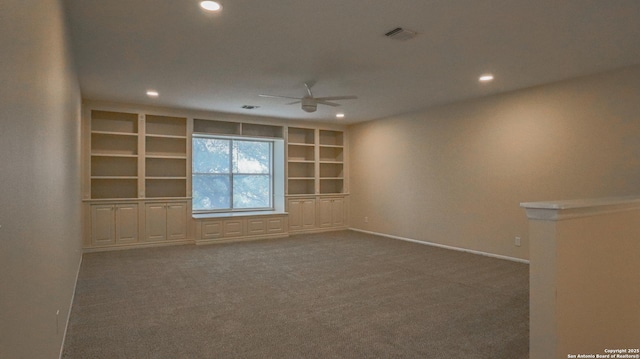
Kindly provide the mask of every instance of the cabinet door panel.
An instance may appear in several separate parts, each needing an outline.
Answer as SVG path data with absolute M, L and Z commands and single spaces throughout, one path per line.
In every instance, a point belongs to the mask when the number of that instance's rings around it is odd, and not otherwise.
M 201 236 L 204 239 L 209 239 L 218 238 L 222 237 L 223 233 L 223 228 L 222 221 L 208 221 L 202 223 Z
M 147 241 L 158 241 L 167 239 L 166 232 L 166 204 L 147 204 L 145 213 L 146 235 L 145 237 Z
M 316 205 L 314 199 L 307 199 L 302 201 L 302 229 L 314 229 L 316 222 Z
M 257 218 L 255 219 L 248 219 L 247 222 L 247 234 L 252 235 L 257 235 L 266 233 L 266 220 L 263 218 Z
M 332 199 L 319 199 L 319 227 L 331 227 L 333 219 L 332 208 Z
M 242 224 L 242 220 L 225 220 L 223 229 L 224 231 L 223 233 L 224 237 L 232 237 L 241 236 L 243 235 Z
M 271 218 L 267 220 L 267 232 L 270 233 L 282 233 L 285 231 L 284 226 L 284 219 L 283 217 L 280 217 L 276 218 Z
M 288 201 L 289 223 L 289 228 L 292 230 L 303 230 L 315 228 L 316 222 L 316 204 L 315 199 L 303 198 L 296 199 L 291 199 Z
M 186 238 L 186 204 L 182 203 L 172 203 L 167 205 L 166 209 L 167 221 L 167 233 L 168 239 L 182 239 Z
M 289 226 L 290 230 L 302 230 L 303 218 L 302 200 L 288 200 Z
M 344 217 L 344 200 L 340 198 L 335 198 L 337 199 L 332 200 L 332 225 L 336 227 L 344 226 L 345 222 Z
M 93 245 L 98 245 L 113 244 L 115 240 L 114 229 L 115 225 L 114 208 L 112 205 L 99 205 L 91 207 L 92 217 L 91 226 L 92 230 L 91 236 Z
M 115 213 L 115 228 L 116 234 L 115 238 L 117 243 L 128 243 L 137 242 L 138 238 L 138 205 L 132 204 L 127 205 L 117 205 Z

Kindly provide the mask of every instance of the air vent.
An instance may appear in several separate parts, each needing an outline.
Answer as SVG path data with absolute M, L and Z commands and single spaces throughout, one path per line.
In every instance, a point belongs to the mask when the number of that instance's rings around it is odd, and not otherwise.
M 259 108 L 259 106 L 249 105 L 243 105 L 242 107 L 243 109 L 252 110 L 258 108 Z
M 398 27 L 388 32 L 384 35 L 395 40 L 405 41 L 414 38 L 417 34 L 417 32 L 416 32 L 399 27 Z

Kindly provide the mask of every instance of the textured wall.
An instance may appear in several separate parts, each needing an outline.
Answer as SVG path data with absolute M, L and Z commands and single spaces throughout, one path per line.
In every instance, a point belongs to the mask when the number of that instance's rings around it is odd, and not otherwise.
M 75 71 L 69 53 L 69 46 L 61 3 L 56 0 L 27 1 L 21 0 L 7 0 L 0 4 L 0 122 L 0 269 L 0 358 L 55 358 L 59 355 L 81 255 L 80 168 L 80 144 L 79 140 L 80 94 Z
M 630 195 L 640 193 L 640 66 L 617 71 L 439 107 L 420 112 L 355 125 L 350 128 L 350 225 L 355 228 L 524 259 L 528 259 L 528 232 L 526 216 L 519 206 L 520 202 Z M 514 236 L 522 236 L 522 247 L 514 246 Z

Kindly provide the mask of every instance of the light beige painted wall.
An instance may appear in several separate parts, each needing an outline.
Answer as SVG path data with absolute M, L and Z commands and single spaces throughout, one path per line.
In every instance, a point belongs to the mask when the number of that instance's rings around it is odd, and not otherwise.
M 640 210 L 623 212 L 556 222 L 557 261 L 556 312 L 558 339 L 557 358 L 567 358 L 568 354 L 604 353 L 604 349 L 622 349 L 639 348 L 640 339 Z
M 70 55 L 61 3 L 57 0 L 26 1 L 22 0 L 3 0 L 0 5 L 0 110 L 0 358 L 55 358 L 59 356 L 81 255 L 80 168 L 80 92 Z
M 528 259 L 528 237 L 527 220 L 519 202 L 632 195 L 640 192 L 640 66 L 608 73 L 434 108 L 421 112 L 358 124 L 350 127 L 350 225 L 354 228 L 524 259 Z M 522 247 L 514 246 L 514 236 L 522 236 Z M 499 78 L 490 86 L 500 86 Z
M 586 354 L 607 354 L 606 349 L 628 349 L 637 348 L 640 329 L 640 239 L 640 197 L 630 197 L 566 202 L 536 203 L 523 203 L 530 221 L 531 250 L 530 258 L 530 358 L 567 358 L 571 355 Z

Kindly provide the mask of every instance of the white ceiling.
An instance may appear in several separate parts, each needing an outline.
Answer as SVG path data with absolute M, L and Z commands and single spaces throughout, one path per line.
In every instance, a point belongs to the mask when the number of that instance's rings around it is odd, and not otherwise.
M 223 11 L 217 15 L 205 14 L 198 6 L 199 0 L 65 0 L 83 98 L 88 99 L 287 118 L 335 121 L 335 113 L 343 111 L 347 117 L 339 122 L 352 123 L 414 111 L 431 106 L 528 87 L 640 63 L 640 0 L 270 0 L 223 0 Z M 258 97 L 262 93 L 297 97 L 304 95 L 304 81 L 315 80 L 314 96 L 358 95 L 359 99 L 344 101 L 339 109 L 320 105 L 316 113 L 307 113 L 285 100 Z M 396 41 L 383 36 L 387 31 L 400 26 L 420 33 L 413 41 Z M 476 80 L 484 72 L 494 73 L 495 81 L 482 85 Z M 145 93 L 148 88 L 159 91 L 160 97 L 151 100 Z M 242 105 L 261 106 L 254 110 L 243 110 Z

